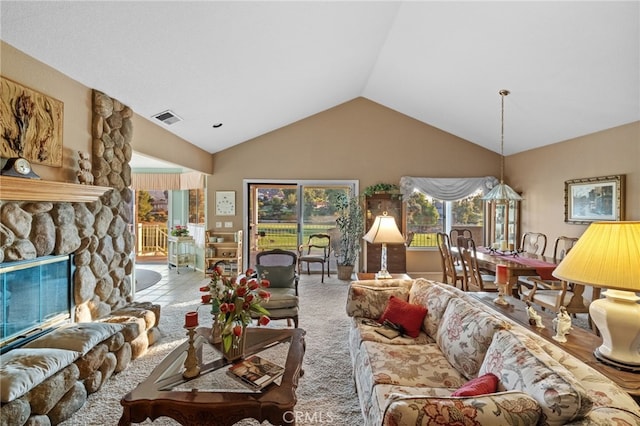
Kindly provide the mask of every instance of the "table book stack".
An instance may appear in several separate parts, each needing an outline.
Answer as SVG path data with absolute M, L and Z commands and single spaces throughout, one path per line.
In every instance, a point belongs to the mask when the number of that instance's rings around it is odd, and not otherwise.
M 254 355 L 238 362 L 229 367 L 229 373 L 240 380 L 249 387 L 261 390 L 282 376 L 284 372 L 284 368 L 268 360 L 257 355 Z

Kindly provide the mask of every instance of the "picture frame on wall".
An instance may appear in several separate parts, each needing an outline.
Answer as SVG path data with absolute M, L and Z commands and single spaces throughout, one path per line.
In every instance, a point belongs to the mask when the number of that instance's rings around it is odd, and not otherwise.
M 64 107 L 63 102 L 15 82 L 0 76 L 0 122 L 4 128 L 0 136 L 0 158 L 24 158 L 32 163 L 55 167 L 62 167 L 63 153 L 63 135 Z
M 617 221 L 624 220 L 624 208 L 625 196 L 624 192 L 625 182 L 625 174 L 599 177 L 576 179 L 565 181 L 565 222 L 575 224 L 588 224 L 595 221 Z

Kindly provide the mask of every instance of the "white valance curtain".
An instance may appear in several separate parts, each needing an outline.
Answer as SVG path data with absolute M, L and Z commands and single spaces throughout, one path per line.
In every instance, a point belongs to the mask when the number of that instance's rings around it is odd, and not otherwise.
M 434 178 L 403 176 L 400 180 L 400 189 L 405 201 L 409 198 L 414 191 L 417 190 L 434 198 L 445 201 L 455 201 L 466 198 L 481 188 L 484 194 L 488 193 L 494 186 L 498 184 L 498 179 L 492 176 L 482 177 L 460 178 Z
M 180 189 L 184 190 L 193 189 L 200 189 L 204 188 L 204 176 L 202 173 L 194 172 L 190 172 L 188 173 L 184 173 L 180 174 Z
M 178 190 L 199 189 L 204 188 L 204 174 L 196 172 L 191 172 L 187 173 L 132 173 L 132 180 L 131 187 L 135 190 Z

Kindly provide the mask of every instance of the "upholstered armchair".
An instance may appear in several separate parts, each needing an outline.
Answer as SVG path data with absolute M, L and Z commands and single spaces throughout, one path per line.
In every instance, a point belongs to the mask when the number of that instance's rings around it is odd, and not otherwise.
M 296 271 L 297 267 L 297 255 L 292 252 L 279 249 L 270 250 L 259 252 L 256 256 L 256 271 L 258 278 L 270 280 L 270 285 L 269 290 L 271 294 L 270 300 L 262 305 L 265 309 L 269 311 L 269 316 L 272 320 L 287 319 L 287 325 L 291 325 L 292 319 L 295 327 L 298 328 L 298 286 L 299 278 Z

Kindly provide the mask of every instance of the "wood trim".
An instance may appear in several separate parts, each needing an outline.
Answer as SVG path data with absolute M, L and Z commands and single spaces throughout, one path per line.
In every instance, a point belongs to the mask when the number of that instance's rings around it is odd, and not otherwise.
M 97 200 L 105 193 L 112 188 L 92 185 L 85 185 L 45 180 L 0 176 L 0 200 L 7 201 L 76 202 L 93 202 Z

